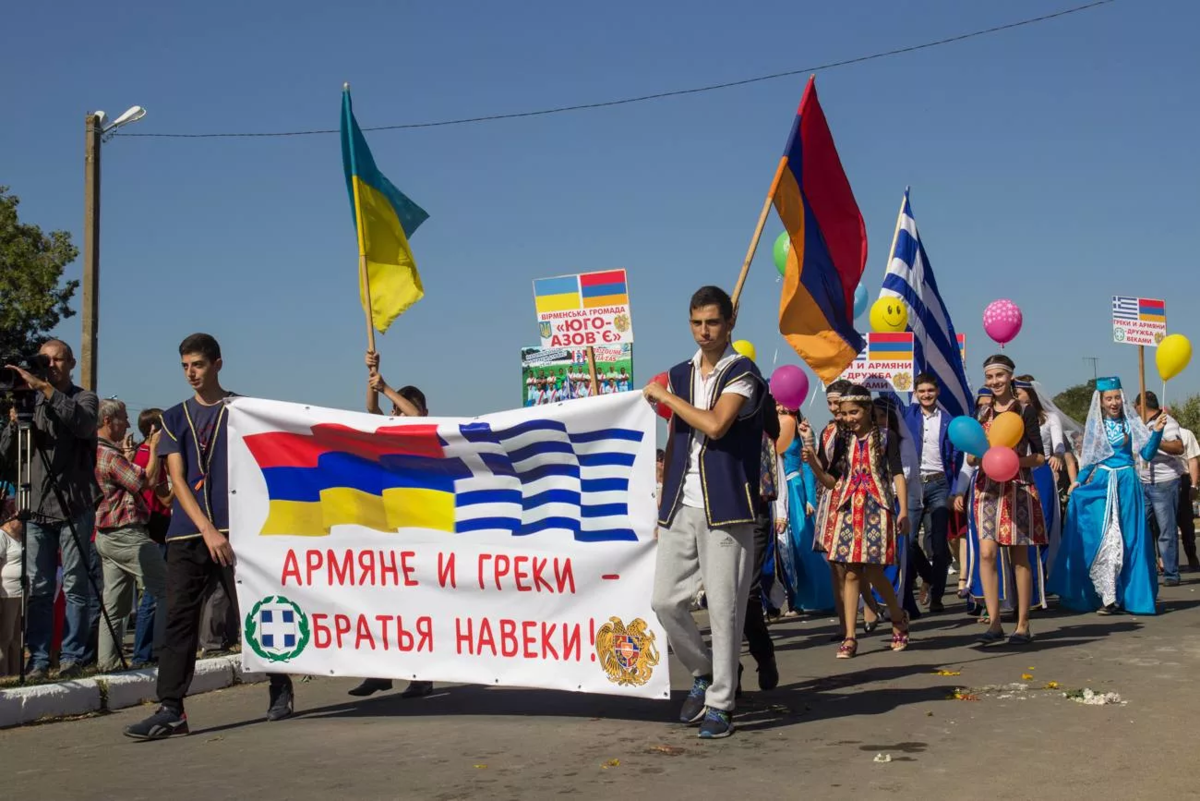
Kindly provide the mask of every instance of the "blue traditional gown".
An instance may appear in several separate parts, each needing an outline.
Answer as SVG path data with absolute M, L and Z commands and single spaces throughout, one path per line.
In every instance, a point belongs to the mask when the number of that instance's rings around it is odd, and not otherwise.
M 1104 420 L 1105 432 L 1114 454 L 1095 465 L 1085 465 L 1079 476 L 1079 485 L 1071 494 L 1060 546 L 1048 587 L 1050 592 L 1058 595 L 1063 607 L 1079 611 L 1092 611 L 1111 604 L 1135 614 L 1154 614 L 1158 588 L 1157 579 L 1156 544 L 1148 529 L 1143 488 L 1135 468 L 1128 422 L 1123 418 Z M 1155 431 L 1142 451 L 1143 459 L 1153 458 L 1163 434 Z
M 830 571 L 825 554 L 814 550 L 814 517 L 818 502 L 816 480 L 811 468 L 801 460 L 802 444 L 797 438 L 783 454 L 784 471 L 787 489 L 789 525 L 786 534 L 777 551 L 783 569 L 790 609 L 812 611 L 833 609 L 835 606 Z M 806 512 L 809 504 L 814 510 L 813 515 Z

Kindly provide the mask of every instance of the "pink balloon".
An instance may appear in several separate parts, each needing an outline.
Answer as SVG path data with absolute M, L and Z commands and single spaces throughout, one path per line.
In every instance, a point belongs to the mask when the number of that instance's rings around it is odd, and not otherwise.
M 986 475 L 994 481 L 999 482 L 1007 482 L 1016 477 L 1019 471 L 1019 458 L 1014 449 L 1006 446 L 992 446 L 985 454 L 982 460 L 982 467 Z
M 790 409 L 799 409 L 807 396 L 809 388 L 809 380 L 807 374 L 797 366 L 791 365 L 785 365 L 775 370 L 770 379 L 770 391 L 775 400 L 783 406 Z
M 1013 340 L 1021 330 L 1023 323 L 1023 316 L 1019 307 L 1009 299 L 1000 299 L 989 304 L 984 311 L 983 322 L 985 333 L 1002 346 Z

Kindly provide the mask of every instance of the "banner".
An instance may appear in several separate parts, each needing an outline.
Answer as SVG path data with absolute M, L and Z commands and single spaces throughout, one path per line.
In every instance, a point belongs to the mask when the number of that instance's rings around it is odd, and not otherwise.
M 633 342 L 626 270 L 617 270 L 554 277 L 534 280 L 534 296 L 541 340 L 543 348 L 613 345 Z
M 913 388 L 914 372 L 913 334 L 909 332 L 899 333 L 867 333 L 867 346 L 856 358 L 840 378 L 863 386 L 872 391 L 912 392 Z
M 542 405 L 591 396 L 590 375 L 586 349 L 524 347 L 521 352 L 522 380 L 523 384 L 522 407 Z M 599 394 L 604 395 L 633 390 L 632 343 L 612 347 L 597 347 L 593 348 L 596 365 Z
M 1112 310 L 1114 342 L 1152 347 L 1156 347 L 1166 335 L 1167 327 L 1164 300 L 1119 296 L 1113 296 Z
M 655 415 L 639 395 L 626 393 L 544 408 L 495 413 L 475 418 L 391 418 L 249 398 L 229 402 L 230 539 L 237 558 L 237 587 L 244 628 L 243 665 L 247 670 L 333 676 L 374 677 L 544 688 L 664 699 L 669 697 L 667 639 L 650 607 L 654 568 Z

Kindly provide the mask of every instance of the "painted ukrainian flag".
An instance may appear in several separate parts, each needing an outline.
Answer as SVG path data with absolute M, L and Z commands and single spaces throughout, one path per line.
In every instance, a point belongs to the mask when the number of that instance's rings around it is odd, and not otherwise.
M 341 145 L 344 170 L 357 232 L 360 256 L 365 256 L 371 299 L 370 313 L 374 327 L 384 333 L 392 322 L 423 297 L 424 291 L 408 240 L 428 217 L 426 212 L 396 188 L 378 169 L 353 114 L 351 96 L 348 84 L 343 93 L 341 124 Z M 366 312 L 366 294 L 360 273 L 360 296 Z
M 793 128 L 778 169 L 772 193 L 773 204 L 788 233 L 791 245 L 783 281 L 778 330 L 825 384 L 834 381 L 852 363 L 866 344 L 853 326 L 853 294 L 865 268 L 867 249 L 865 224 L 840 161 L 828 124 L 818 101 L 814 80 L 810 78 L 798 109 Z

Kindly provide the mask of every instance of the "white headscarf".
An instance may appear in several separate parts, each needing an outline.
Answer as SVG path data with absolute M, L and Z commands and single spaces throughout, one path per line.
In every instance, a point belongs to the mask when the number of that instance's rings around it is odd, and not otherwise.
M 1105 415 L 1100 403 L 1101 391 L 1094 391 L 1085 429 L 1080 464 L 1081 469 L 1099 463 L 1112 456 L 1115 452 L 1105 429 Z M 1150 432 L 1140 415 L 1135 414 L 1131 416 L 1127 413 L 1131 406 L 1122 388 L 1123 407 L 1122 412 L 1132 440 L 1133 453 L 1138 455 L 1150 439 Z

